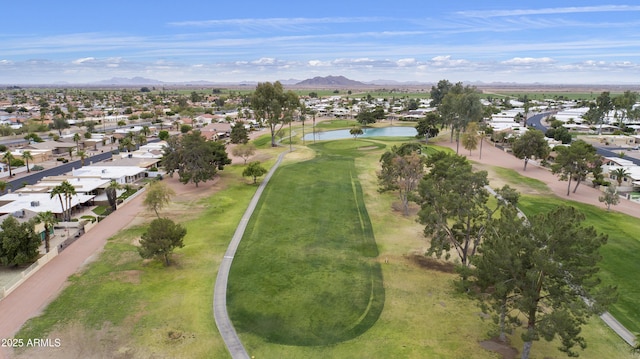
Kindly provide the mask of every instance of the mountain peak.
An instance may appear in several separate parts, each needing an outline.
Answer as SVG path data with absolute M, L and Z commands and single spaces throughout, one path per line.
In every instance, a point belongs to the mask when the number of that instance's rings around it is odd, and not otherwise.
M 357 81 L 349 79 L 343 76 L 330 76 L 322 77 L 318 76 L 311 79 L 307 79 L 297 83 L 296 85 L 324 86 L 361 86 L 365 85 L 364 83 Z

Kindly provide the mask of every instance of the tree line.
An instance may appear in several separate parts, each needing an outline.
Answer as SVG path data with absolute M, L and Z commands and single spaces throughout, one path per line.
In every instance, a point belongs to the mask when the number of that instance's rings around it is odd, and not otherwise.
M 501 339 L 506 341 L 506 333 L 520 326 L 524 326 L 522 358 L 528 358 L 534 341 L 544 338 L 549 341 L 559 336 L 561 344 L 559 349 L 571 356 L 577 355 L 576 347 L 584 349 L 586 345 L 579 329 L 591 315 L 601 313 L 605 307 L 616 299 L 615 288 L 601 284 L 597 275 L 600 257 L 599 250 L 607 241 L 607 237 L 584 223 L 584 216 L 571 206 L 562 206 L 526 219 L 517 208 L 519 193 L 508 186 L 490 192 L 487 171 L 473 171 L 472 166 L 464 156 L 439 151 L 427 156 L 421 154 L 422 146 L 415 143 L 394 147 L 380 158 L 381 168 L 378 175 L 381 191 L 396 191 L 403 205 L 403 211 L 406 216 L 409 200 L 417 203 L 420 208 L 416 218 L 424 226 L 424 234 L 430 242 L 426 255 L 449 259 L 455 258 L 460 276 L 458 287 L 480 302 L 484 311 L 494 315 L 499 326 Z

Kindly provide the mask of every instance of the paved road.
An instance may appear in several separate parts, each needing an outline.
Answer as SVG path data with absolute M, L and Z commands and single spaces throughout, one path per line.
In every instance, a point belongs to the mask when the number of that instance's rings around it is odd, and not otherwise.
M 279 155 L 278 160 L 268 173 L 258 188 L 238 225 L 220 265 L 214 287 L 214 293 L 213 308 L 215 321 L 219 331 L 233 359 L 250 359 L 249 355 L 241 342 L 229 317 L 226 302 L 228 277 L 232 262 L 249 220 L 254 211 L 259 200 L 265 188 L 273 174 L 289 151 L 285 151 Z
M 550 115 L 552 115 L 556 112 L 554 111 L 550 112 L 545 112 L 534 115 L 527 119 L 527 126 L 529 127 L 533 127 L 543 132 L 544 134 L 547 130 L 547 128 L 542 122 L 543 119 Z

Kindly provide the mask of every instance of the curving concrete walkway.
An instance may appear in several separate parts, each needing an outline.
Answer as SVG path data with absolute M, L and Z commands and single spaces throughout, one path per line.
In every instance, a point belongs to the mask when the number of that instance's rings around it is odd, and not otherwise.
M 219 331 L 233 359 L 249 359 L 250 357 L 239 338 L 228 315 L 226 302 L 228 277 L 232 262 L 249 220 L 254 211 L 263 191 L 276 169 L 278 168 L 284 157 L 291 150 L 288 150 L 280 154 L 276 162 L 269 171 L 259 186 L 241 219 L 221 262 L 214 287 L 213 308 L 215 321 Z

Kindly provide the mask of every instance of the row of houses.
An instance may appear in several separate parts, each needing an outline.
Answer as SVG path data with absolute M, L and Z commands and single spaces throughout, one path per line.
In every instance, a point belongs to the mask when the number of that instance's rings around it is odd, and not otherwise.
M 71 197 L 72 215 L 81 212 L 90 207 L 100 204 L 107 204 L 106 188 L 114 181 L 123 186 L 134 183 L 148 176 L 150 172 L 156 173 L 158 164 L 161 160 L 161 147 L 164 143 L 155 143 L 142 147 L 133 153 L 125 153 L 123 157 L 114 157 L 110 160 L 73 169 L 70 173 L 60 176 L 45 177 L 35 185 L 28 185 L 0 196 L 0 215 L 13 215 L 18 218 L 30 219 L 29 213 L 36 213 L 50 211 L 59 218 L 62 218 L 62 206 L 57 196 L 51 197 L 52 190 L 65 181 L 69 182 L 74 188 L 77 194 Z

